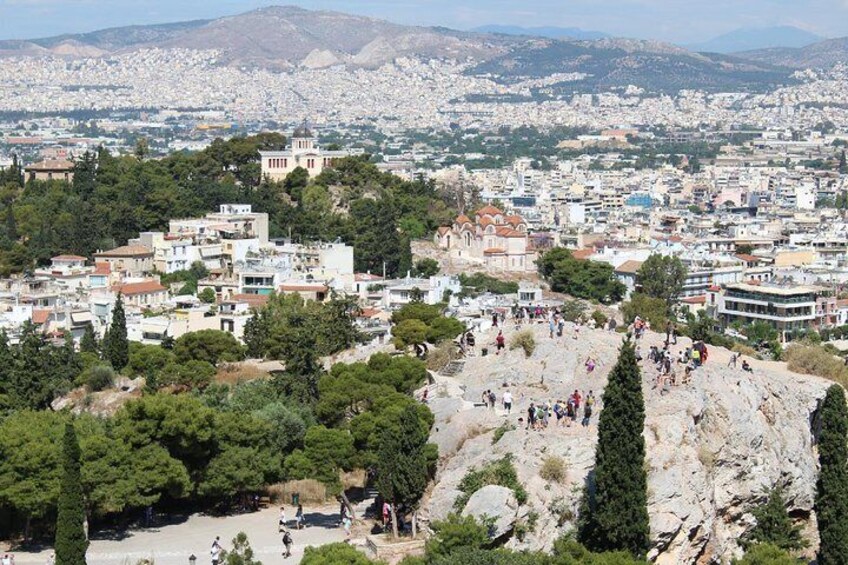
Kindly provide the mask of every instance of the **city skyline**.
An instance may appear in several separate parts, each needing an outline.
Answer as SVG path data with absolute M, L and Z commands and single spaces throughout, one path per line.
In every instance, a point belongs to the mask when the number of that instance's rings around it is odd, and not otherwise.
M 294 4 L 307 9 L 340 11 L 375 17 L 407 25 L 442 26 L 458 29 L 467 29 L 490 24 L 507 24 L 527 27 L 549 25 L 601 31 L 615 36 L 662 40 L 682 44 L 704 41 L 739 28 L 761 28 L 782 25 L 795 26 L 826 37 L 848 36 L 848 0 L 809 0 L 801 3 L 784 0 L 754 0 L 744 3 L 722 0 L 706 4 L 696 0 L 606 0 L 602 6 L 590 0 L 573 0 L 564 5 L 554 0 L 537 0 L 518 7 L 506 0 L 465 0 L 458 2 L 443 0 L 421 0 L 398 3 L 385 0 L 354 2 L 342 0 L 302 0 L 298 2 L 269 2 L 265 0 L 189 0 L 176 3 L 157 0 L 0 0 L 0 39 L 30 39 L 68 33 L 83 33 L 105 28 L 216 18 L 236 14 L 269 5 Z

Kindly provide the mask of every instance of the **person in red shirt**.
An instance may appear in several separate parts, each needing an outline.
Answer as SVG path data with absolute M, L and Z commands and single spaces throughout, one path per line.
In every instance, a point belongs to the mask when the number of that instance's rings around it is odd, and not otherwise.
M 505 348 L 505 338 L 500 330 L 496 338 L 496 355 L 499 355 L 500 351 Z

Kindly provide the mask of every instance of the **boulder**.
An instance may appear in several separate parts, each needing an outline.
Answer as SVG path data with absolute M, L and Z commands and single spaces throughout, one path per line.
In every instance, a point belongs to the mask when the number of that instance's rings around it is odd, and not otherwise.
M 505 487 L 494 485 L 487 485 L 473 493 L 462 511 L 463 515 L 471 515 L 480 522 L 490 523 L 489 536 L 493 539 L 500 539 L 512 531 L 517 519 L 518 503 L 512 490 Z

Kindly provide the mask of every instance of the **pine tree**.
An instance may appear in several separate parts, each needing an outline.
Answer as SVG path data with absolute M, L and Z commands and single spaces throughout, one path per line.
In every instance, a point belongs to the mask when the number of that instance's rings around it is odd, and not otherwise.
M 56 565 L 86 565 L 86 552 L 89 543 L 85 531 L 85 515 L 84 500 L 81 482 L 80 455 L 80 449 L 75 430 L 72 422 L 66 423 L 63 445 L 63 475 L 61 484 L 56 525 L 55 551 Z
M 807 546 L 808 542 L 801 536 L 801 527 L 793 523 L 787 511 L 781 489 L 775 488 L 770 493 L 766 503 L 751 512 L 756 520 L 756 525 L 747 535 L 743 541 L 746 546 L 763 543 L 771 544 L 781 549 L 789 551 L 796 551 Z
M 846 152 L 844 149 L 841 153 L 839 163 L 839 172 L 843 174 L 848 174 L 848 161 L 846 158 Z
M 649 521 L 647 509 L 647 478 L 645 468 L 645 445 L 643 434 L 645 412 L 640 371 L 638 367 L 632 342 L 627 340 L 622 345 L 617 363 L 612 370 L 603 397 L 603 409 L 600 415 L 593 483 L 587 491 L 588 495 L 584 508 L 588 511 L 588 516 L 581 516 L 580 539 L 591 551 L 628 551 L 635 557 L 644 557 L 649 547 Z
M 103 351 L 104 358 L 111 363 L 113 368 L 118 371 L 124 368 L 128 362 L 129 346 L 127 337 L 126 320 L 122 297 L 119 293 L 112 314 L 112 321 L 108 331 L 108 338 L 104 346 Z
M 86 327 L 80 342 L 80 351 L 86 353 L 91 353 L 98 354 L 98 348 L 97 339 L 94 330 L 93 325 L 89 324 Z
M 846 404 L 844 391 L 840 385 L 833 385 L 828 389 L 820 411 L 821 431 L 819 438 L 819 453 L 820 471 L 817 483 L 817 492 L 815 506 L 821 542 L 817 561 L 819 565 L 832 565 L 843 564 L 848 553 L 848 473 L 846 466 L 848 459 L 848 410 Z

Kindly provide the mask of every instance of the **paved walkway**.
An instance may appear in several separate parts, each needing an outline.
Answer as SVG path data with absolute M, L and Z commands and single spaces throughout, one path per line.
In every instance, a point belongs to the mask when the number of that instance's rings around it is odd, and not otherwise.
M 305 508 L 305 515 L 308 527 L 299 531 L 291 529 L 294 545 L 292 558 L 285 560 L 281 556 L 283 548 L 277 525 L 278 508 L 273 507 L 254 513 L 220 518 L 203 515 L 193 515 L 186 521 L 178 524 L 126 532 L 120 536 L 108 539 L 95 534 L 87 554 L 88 565 L 133 565 L 142 559 L 150 559 L 157 565 L 189 565 L 189 555 L 197 556 L 197 565 L 209 565 L 210 561 L 210 546 L 215 536 L 220 536 L 223 547 L 228 550 L 232 547 L 231 540 L 241 531 L 246 533 L 257 558 L 267 565 L 275 563 L 300 563 L 305 546 L 321 545 L 344 540 L 344 532 L 338 525 L 338 506 L 328 506 L 317 509 Z M 15 552 L 16 565 L 34 564 L 45 565 L 51 550 L 44 550 L 39 552 Z M 293 518 L 294 508 L 290 508 L 289 519 Z

